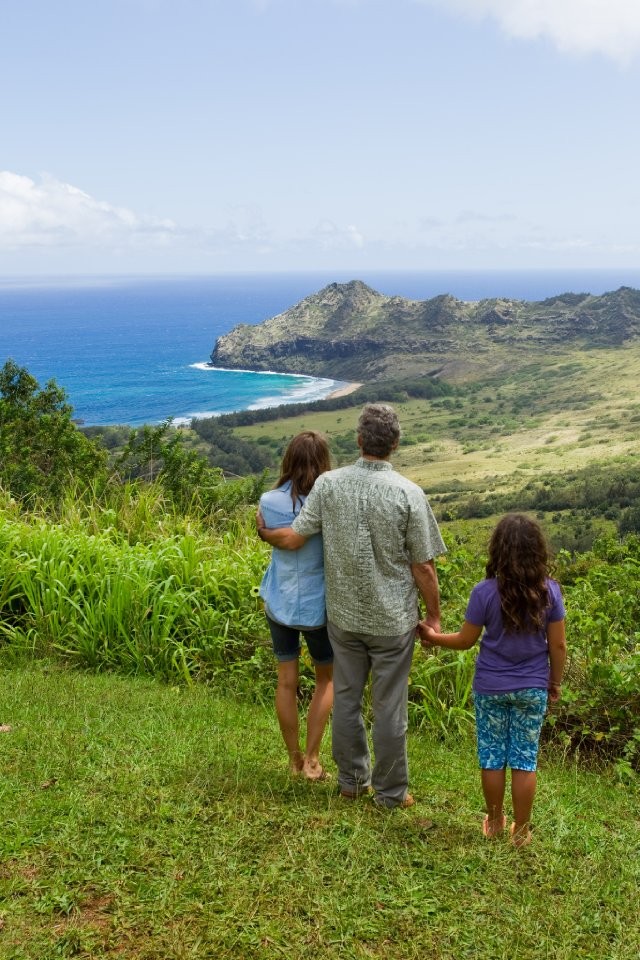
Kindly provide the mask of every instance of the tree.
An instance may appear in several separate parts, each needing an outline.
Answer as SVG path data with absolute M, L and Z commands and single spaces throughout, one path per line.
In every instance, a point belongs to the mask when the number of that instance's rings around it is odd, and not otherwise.
M 52 380 L 42 389 L 34 377 L 10 358 L 0 370 L 0 483 L 14 496 L 21 499 L 41 497 L 50 502 L 58 500 L 71 482 L 76 481 L 87 484 L 106 475 L 106 452 L 77 428 L 72 419 L 72 407 L 67 403 L 65 391 Z
M 220 467 L 211 467 L 205 458 L 196 451 L 187 447 L 181 431 L 171 431 L 171 420 L 156 426 L 145 425 L 131 432 L 127 443 L 115 466 L 121 478 L 131 480 L 160 484 L 176 506 L 184 510 L 198 508 L 206 511 L 212 508 L 220 508 L 230 511 L 241 504 L 256 503 L 262 491 L 265 477 L 249 477 L 226 482 Z
M 189 503 L 207 481 L 219 482 L 222 472 L 210 470 L 207 461 L 195 451 L 186 449 L 181 435 L 176 432 L 169 437 L 171 420 L 156 426 L 145 425 L 130 432 L 129 439 L 116 463 L 119 474 L 129 479 L 139 479 L 150 483 L 158 480 L 175 502 L 183 506 Z

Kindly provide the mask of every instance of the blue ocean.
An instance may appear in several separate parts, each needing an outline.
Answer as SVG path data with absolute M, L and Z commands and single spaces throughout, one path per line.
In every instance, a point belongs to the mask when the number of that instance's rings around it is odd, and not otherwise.
M 179 277 L 0 278 L 0 363 L 10 358 L 26 368 L 43 384 L 52 378 L 65 389 L 76 418 L 88 425 L 157 423 L 172 417 L 178 423 L 189 418 L 324 397 L 345 385 L 340 381 L 284 374 L 212 369 L 207 363 L 217 338 L 238 324 L 258 324 L 330 283 L 356 279 L 353 274 L 322 273 Z M 640 270 L 598 271 L 359 273 L 357 277 L 382 293 L 422 300 L 446 292 L 468 301 L 497 296 L 538 300 L 566 291 L 600 293 L 625 285 L 640 287 Z

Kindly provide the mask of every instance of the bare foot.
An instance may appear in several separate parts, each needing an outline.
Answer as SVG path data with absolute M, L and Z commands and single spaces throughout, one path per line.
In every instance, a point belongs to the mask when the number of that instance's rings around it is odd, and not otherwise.
M 324 769 L 318 760 L 313 760 L 305 759 L 302 771 L 307 780 L 315 782 L 324 782 L 331 779 L 331 775 Z
M 506 824 L 506 818 L 504 815 L 491 819 L 488 814 L 484 818 L 482 828 L 484 836 L 490 839 L 492 839 L 498 836 L 504 831 Z
M 515 822 L 511 824 L 510 833 L 511 842 L 514 847 L 519 848 L 529 845 L 532 840 L 532 833 L 529 824 L 527 823 L 519 827 L 517 827 Z
M 289 760 L 289 771 L 291 776 L 294 777 L 301 775 L 303 773 L 304 761 L 304 757 L 301 751 L 298 751 L 290 755 Z

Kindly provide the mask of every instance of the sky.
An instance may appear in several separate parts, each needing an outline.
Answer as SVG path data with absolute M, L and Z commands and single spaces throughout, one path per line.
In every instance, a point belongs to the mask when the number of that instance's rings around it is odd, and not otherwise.
M 37 274 L 208 273 L 313 270 L 640 268 L 640 0 L 89 0 L 0 0 L 0 276 Z

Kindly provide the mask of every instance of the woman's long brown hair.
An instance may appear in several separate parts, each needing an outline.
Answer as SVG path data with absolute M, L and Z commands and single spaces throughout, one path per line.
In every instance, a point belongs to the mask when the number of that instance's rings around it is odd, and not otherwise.
M 315 431 L 304 431 L 294 437 L 287 447 L 281 465 L 280 476 L 275 487 L 279 487 L 287 482 L 291 481 L 291 495 L 294 511 L 302 496 L 308 495 L 315 481 L 320 474 L 331 469 L 330 453 L 327 441 L 323 435 Z
M 548 570 L 548 550 L 543 532 L 536 522 L 522 514 L 508 514 L 500 520 L 491 537 L 486 573 L 487 578 L 496 577 L 501 603 L 501 610 L 505 628 L 512 632 L 523 632 L 529 629 L 539 629 L 545 626 L 545 611 L 549 603 L 549 596 L 546 581 Z

